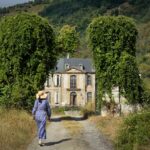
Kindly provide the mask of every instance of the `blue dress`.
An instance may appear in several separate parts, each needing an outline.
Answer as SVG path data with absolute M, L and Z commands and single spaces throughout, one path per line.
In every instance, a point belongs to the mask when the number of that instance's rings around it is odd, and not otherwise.
M 51 117 L 51 111 L 50 106 L 48 100 L 44 99 L 45 100 L 41 100 L 37 99 L 38 100 L 35 100 L 34 106 L 32 111 L 32 115 L 36 116 L 35 117 L 36 123 L 37 123 L 38 131 L 38 135 L 39 139 L 46 139 L 46 119 L 47 115 L 49 117 Z

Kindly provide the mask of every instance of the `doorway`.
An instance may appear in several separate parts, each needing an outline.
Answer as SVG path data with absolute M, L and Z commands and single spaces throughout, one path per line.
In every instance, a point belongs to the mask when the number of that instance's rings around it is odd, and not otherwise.
M 70 97 L 70 105 L 72 106 L 76 106 L 78 104 L 76 102 L 77 96 L 76 92 L 71 92 Z

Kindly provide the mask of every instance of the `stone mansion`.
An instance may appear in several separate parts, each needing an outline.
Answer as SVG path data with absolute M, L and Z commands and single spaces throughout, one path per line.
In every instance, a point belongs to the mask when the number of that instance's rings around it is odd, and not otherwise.
M 95 71 L 92 65 L 92 61 L 91 59 L 71 58 L 62 58 L 58 60 L 58 61 L 53 74 L 50 73 L 45 83 L 45 91 L 48 93 L 49 97 L 49 101 L 52 107 L 57 106 L 83 106 L 88 102 L 95 102 Z

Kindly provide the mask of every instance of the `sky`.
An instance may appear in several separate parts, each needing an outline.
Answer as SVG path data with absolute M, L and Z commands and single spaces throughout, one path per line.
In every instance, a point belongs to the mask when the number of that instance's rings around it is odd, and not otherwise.
M 4 7 L 11 6 L 16 4 L 25 3 L 23 2 L 33 1 L 31 0 L 0 0 L 0 7 Z

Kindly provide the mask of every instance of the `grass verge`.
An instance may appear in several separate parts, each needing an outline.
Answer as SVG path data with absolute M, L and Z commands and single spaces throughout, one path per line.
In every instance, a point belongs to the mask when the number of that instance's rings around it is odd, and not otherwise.
M 123 121 L 123 118 L 121 117 L 116 117 L 108 116 L 104 117 L 100 116 L 92 116 L 94 117 L 90 117 L 90 121 L 91 121 L 95 124 L 96 124 L 97 127 L 100 131 L 101 132 L 105 135 L 106 135 L 107 138 L 115 143 L 116 137 L 117 137 L 117 133 Z
M 94 116 L 89 119 L 97 126 L 101 133 L 103 133 L 107 138 L 113 142 L 117 150 L 149 150 L 150 144 L 150 111 L 144 111 L 135 114 L 131 114 L 125 117 L 118 117 L 106 116 L 108 117 Z
M 25 150 L 35 135 L 36 129 L 35 129 L 36 127 L 34 122 L 32 118 L 29 114 L 24 111 L 16 110 L 10 110 L 0 109 L 0 145 L 0 149 L 3 150 Z

